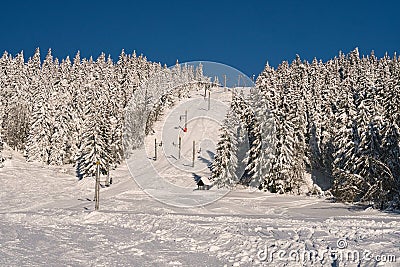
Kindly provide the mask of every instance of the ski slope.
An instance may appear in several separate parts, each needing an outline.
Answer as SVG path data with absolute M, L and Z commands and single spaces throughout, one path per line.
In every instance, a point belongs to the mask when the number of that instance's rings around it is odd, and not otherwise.
M 94 179 L 75 180 L 73 166 L 51 167 L 36 163 L 28 163 L 20 154 L 10 151 L 3 153 L 11 156 L 0 170 L 0 266 L 231 266 L 400 266 L 400 214 L 386 213 L 363 207 L 332 202 L 328 199 L 311 196 L 278 195 L 238 188 L 234 191 L 219 190 L 213 187 L 210 191 L 195 190 L 194 175 L 205 176 L 210 175 L 207 166 L 217 135 L 217 123 L 203 115 L 200 106 L 191 105 L 195 113 L 188 112 L 188 133 L 182 133 L 179 127 L 184 123 L 176 119 L 175 108 L 166 111 L 163 119 L 154 126 L 155 134 L 146 138 L 146 148 L 140 151 L 112 172 L 113 184 L 100 190 L 100 211 L 94 211 Z M 357 260 L 335 260 L 325 254 L 325 258 L 308 261 L 300 259 L 288 259 L 289 252 L 308 253 L 316 250 L 345 253 L 357 251 L 362 256 L 367 252 L 369 257 Z M 176 158 L 176 147 L 171 143 L 179 134 L 184 140 L 180 160 Z M 202 148 L 199 154 L 196 150 L 195 167 L 190 166 L 193 140 Z M 156 162 L 153 158 L 155 138 L 163 141 Z M 228 105 L 230 93 L 221 91 L 219 97 L 215 94 L 215 99 Z M 278 249 L 286 253 L 280 260 L 277 254 Z M 396 262 L 389 262 L 390 256 L 395 256 Z M 187 102 L 196 99 L 194 94 Z M 386 260 L 378 263 L 377 258 Z M 133 179 L 129 170 L 135 175 Z
M 151 196 L 165 204 L 181 207 L 187 207 L 200 206 L 211 203 L 227 194 L 228 190 L 212 188 L 208 191 L 197 191 L 196 181 L 202 177 L 210 177 L 211 173 L 210 167 L 214 157 L 216 145 L 219 138 L 219 128 L 229 107 L 229 103 L 232 97 L 232 93 L 221 88 L 213 88 L 212 93 L 212 99 L 204 98 L 204 92 L 193 91 L 191 97 L 165 111 L 161 119 L 154 126 L 154 134 L 145 137 L 145 148 L 134 151 L 133 155 L 126 160 L 127 165 L 139 187 Z M 155 160 L 155 149 L 157 149 L 157 160 Z M 179 141 L 181 149 L 179 153 Z

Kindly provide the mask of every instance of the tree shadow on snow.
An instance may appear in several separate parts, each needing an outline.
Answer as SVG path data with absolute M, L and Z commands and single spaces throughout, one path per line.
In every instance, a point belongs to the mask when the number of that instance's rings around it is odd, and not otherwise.
M 208 150 L 206 151 L 210 159 L 204 158 L 206 157 L 199 156 L 197 157 L 201 162 L 206 163 L 208 168 L 211 168 L 212 164 L 212 163 L 214 159 L 215 154 L 211 151 Z
M 192 173 L 193 178 L 196 183 L 197 184 L 201 178 L 201 176 L 195 173 Z

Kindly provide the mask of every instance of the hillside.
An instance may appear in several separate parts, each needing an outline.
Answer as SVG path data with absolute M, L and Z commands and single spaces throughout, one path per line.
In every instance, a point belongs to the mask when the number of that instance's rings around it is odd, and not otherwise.
M 146 155 L 135 162 L 137 171 L 142 170 L 143 180 L 132 179 L 128 167 L 132 166 L 124 163 L 111 173 L 114 182 L 110 187 L 100 189 L 100 211 L 94 211 L 94 182 L 92 177 L 77 181 L 71 165 L 54 167 L 38 163 L 26 162 L 24 156 L 9 150 L 4 151 L 4 156 L 13 155 L 0 170 L 0 182 L 3 189 L 0 194 L 0 266 L 44 265 L 105 266 L 127 265 L 145 266 L 247 266 L 272 264 L 282 266 L 299 266 L 303 263 L 314 266 L 337 266 L 334 259 L 328 257 L 328 252 L 339 251 L 339 255 L 355 251 L 361 255 L 360 260 L 342 260 L 355 266 L 361 261 L 361 266 L 376 266 L 375 258 L 393 260 L 391 254 L 398 257 L 400 220 L 399 215 L 384 213 L 363 207 L 336 203 L 324 198 L 288 195 L 279 195 L 239 188 L 229 192 L 212 187 L 210 191 L 197 190 L 192 175 L 184 168 L 191 169 L 184 161 L 168 162 L 170 139 L 181 133 L 178 128 L 162 137 L 163 145 L 157 161 L 152 160 L 154 137 L 161 140 L 160 129 L 168 127 L 168 118 L 173 118 L 175 109 L 166 110 L 164 118 L 154 124 L 155 134 L 147 137 L 145 141 L 147 150 L 138 151 L 136 155 Z M 212 140 L 218 124 L 207 123 L 199 110 L 200 119 L 188 121 L 188 131 L 183 138 L 194 139 L 202 146 L 202 150 L 212 150 L 212 146 L 203 141 L 202 132 L 193 129 L 209 128 L 209 136 L 204 136 L 204 140 Z M 309 253 L 320 250 L 320 258 L 309 259 L 307 264 L 304 258 L 289 258 L 288 253 Z M 209 175 L 200 158 L 200 153 L 195 163 L 197 175 Z M 152 188 L 141 189 L 136 182 L 147 181 L 151 181 Z M 168 174 L 158 178 L 146 171 L 148 168 Z M 180 191 L 170 191 L 159 183 L 168 183 L 177 187 Z M 287 254 L 280 261 L 274 251 L 283 249 Z M 182 146 L 182 157 L 190 156 L 190 147 Z M 230 93 L 220 92 L 220 100 L 226 101 Z M 210 204 L 200 206 L 192 204 L 211 199 Z M 190 100 L 181 102 L 182 106 L 195 100 L 195 94 Z M 146 165 L 146 169 L 141 169 L 140 163 Z M 223 196 L 215 202 L 214 196 Z M 372 258 L 361 259 L 364 254 Z M 395 262 L 384 266 L 396 266 Z M 156 196 L 165 196 L 161 200 Z

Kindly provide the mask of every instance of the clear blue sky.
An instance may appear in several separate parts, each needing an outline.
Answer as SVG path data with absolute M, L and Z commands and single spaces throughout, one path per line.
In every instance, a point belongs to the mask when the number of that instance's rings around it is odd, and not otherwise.
M 267 60 L 275 67 L 283 60 L 292 60 L 298 53 L 302 58 L 310 60 L 315 57 L 325 60 L 332 58 L 341 50 L 346 53 L 358 46 L 361 53 L 369 53 L 373 48 L 377 56 L 382 56 L 386 50 L 392 55 L 394 51 L 400 52 L 400 1 L 354 1 L 350 0 L 288 1 L 213 1 L 166 1 L 100 1 L 81 0 L 57 1 L 10 1 L 6 0 L 1 2 L 0 29 L 0 50 L 15 54 L 23 50 L 26 58 L 32 55 L 36 47 L 40 47 L 43 56 L 50 47 L 55 57 L 64 58 L 69 54 L 72 58 L 79 49 L 83 57 L 96 57 L 103 51 L 116 59 L 123 48 L 129 53 L 134 50 L 145 55 L 151 60 L 171 65 L 177 61 L 209 60 L 227 64 L 239 69 L 249 76 L 259 73 Z

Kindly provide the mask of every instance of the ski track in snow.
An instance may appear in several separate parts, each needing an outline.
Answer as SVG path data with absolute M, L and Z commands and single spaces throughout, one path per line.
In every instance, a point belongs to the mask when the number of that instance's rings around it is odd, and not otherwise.
M 100 211 L 94 211 L 94 181 L 90 179 L 76 181 L 70 165 L 68 174 L 60 172 L 60 168 L 44 166 L 38 163 L 27 163 L 21 155 L 13 152 L 13 158 L 5 161 L 5 167 L 0 169 L 0 183 L 2 187 L 0 194 L 0 266 L 203 266 L 338 266 L 331 260 L 312 262 L 280 261 L 275 258 L 273 262 L 261 261 L 257 254 L 267 248 L 271 250 L 276 249 L 302 251 L 336 248 L 338 239 L 343 238 L 347 243 L 349 249 L 362 252 L 369 249 L 374 255 L 396 255 L 397 262 L 380 265 L 375 261 L 362 261 L 359 266 L 400 266 L 400 215 L 381 212 L 338 203 L 315 197 L 275 195 L 263 192 L 251 192 L 243 188 L 230 192 L 221 199 L 203 207 L 183 208 L 166 205 L 155 200 L 141 190 L 131 177 L 125 163 L 112 172 L 113 184 L 108 188 L 102 188 L 100 192 Z M 358 266 L 358 262 L 346 262 L 347 266 Z M 187 187 L 190 183 L 183 182 Z

